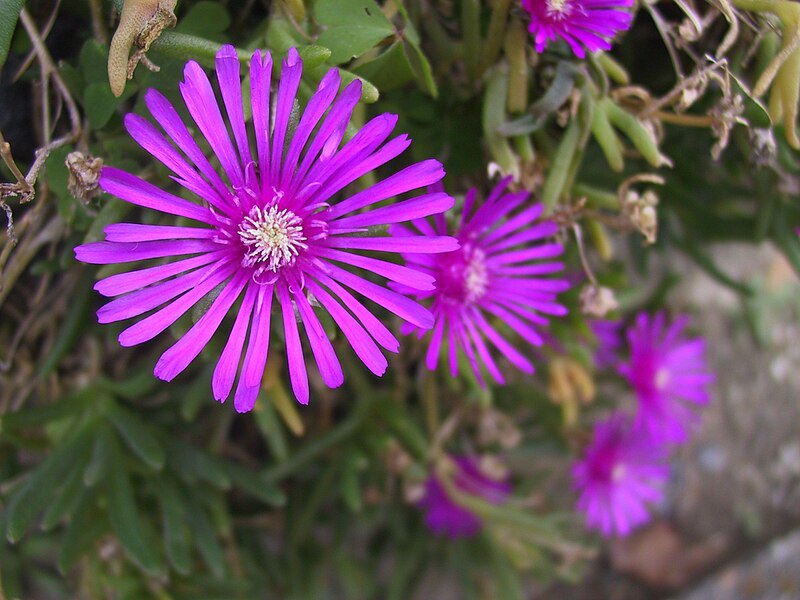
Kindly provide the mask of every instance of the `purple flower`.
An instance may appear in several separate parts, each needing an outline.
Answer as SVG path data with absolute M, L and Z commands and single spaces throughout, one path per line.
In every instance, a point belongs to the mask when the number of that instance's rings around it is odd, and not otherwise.
M 361 83 L 356 80 L 339 93 L 340 77 L 336 69 L 326 73 L 292 131 L 291 122 L 303 64 L 293 48 L 283 63 L 273 115 L 269 113 L 272 57 L 257 50 L 250 61 L 251 127 L 245 121 L 239 61 L 233 46 L 224 46 L 216 56 L 216 73 L 227 119 L 222 113 L 208 77 L 195 61 L 186 64 L 180 90 L 189 113 L 217 157 L 223 172 L 217 172 L 171 104 L 156 90 L 148 90 L 144 101 L 160 128 L 134 113 L 126 116 L 124 125 L 135 140 L 174 173 L 172 179 L 200 200 L 186 200 L 130 174 L 108 166 L 101 173 L 100 186 L 107 192 L 135 205 L 194 221 L 195 225 L 112 224 L 105 229 L 107 240 L 76 247 L 77 260 L 95 264 L 126 263 L 150 259 L 169 259 L 152 266 L 106 277 L 94 286 L 104 296 L 120 296 L 98 310 L 100 323 L 130 319 L 155 311 L 120 333 L 120 345 L 131 346 L 153 339 L 205 297 L 213 298 L 204 315 L 158 360 L 154 375 L 168 381 L 183 371 L 205 346 L 238 301 L 235 320 L 212 377 L 213 396 L 221 402 L 228 398 L 239 373 L 233 404 L 240 413 L 253 408 L 267 361 L 272 315 L 281 317 L 291 384 L 298 402 L 308 403 L 309 387 L 301 337 L 306 337 L 323 381 L 332 388 L 343 384 L 342 368 L 316 311 L 326 311 L 366 366 L 378 376 L 384 373 L 388 362 L 379 347 L 396 353 L 399 343 L 386 326 L 362 303 L 365 298 L 423 329 L 433 326 L 433 316 L 418 304 L 349 270 L 351 266 L 419 290 L 433 290 L 433 276 L 382 259 L 360 255 L 359 251 L 436 253 L 455 250 L 456 241 L 443 235 L 400 240 L 372 235 L 368 228 L 436 214 L 451 207 L 454 201 L 444 193 L 431 193 L 377 207 L 379 203 L 441 180 L 445 172 L 435 159 L 414 164 L 343 200 L 333 200 L 343 188 L 404 152 L 411 142 L 404 134 L 386 142 L 398 117 L 386 113 L 373 118 L 349 141 L 341 145 L 350 117 L 361 96 Z
M 637 394 L 639 405 L 637 416 L 637 424 L 650 435 L 668 442 L 684 442 L 687 438 L 687 429 L 697 421 L 697 415 L 691 405 L 705 405 L 710 401 L 709 386 L 716 378 L 709 370 L 705 356 L 705 343 L 702 338 L 688 339 L 681 334 L 688 321 L 687 315 L 678 318 L 667 327 L 665 314 L 661 311 L 651 319 L 646 313 L 638 313 L 634 325 L 626 332 L 630 350 L 630 362 L 619 367 L 619 372 L 627 378 Z
M 505 193 L 509 178 L 495 187 L 488 199 L 479 207 L 475 207 L 476 189 L 469 190 L 465 198 L 462 217 L 456 236 L 461 245 L 459 249 L 441 254 L 403 254 L 409 267 L 422 271 L 436 278 L 436 289 L 432 291 L 405 290 L 421 300 L 430 300 L 435 320 L 425 363 L 430 370 L 435 370 L 442 345 L 448 347 L 450 368 L 454 378 L 458 373 L 458 347 L 465 353 L 479 382 L 483 384 L 479 363 L 483 364 L 496 381 L 503 383 L 504 379 L 487 345 L 486 339 L 516 367 L 529 374 L 535 367 L 489 321 L 493 317 L 535 347 L 544 342 L 534 326 L 544 326 L 549 322 L 544 315 L 564 315 L 568 311 L 556 301 L 556 295 L 569 287 L 564 280 L 544 277 L 563 270 L 563 263 L 550 260 L 563 254 L 562 244 L 542 241 L 556 233 L 558 226 L 550 221 L 539 221 L 543 208 L 541 204 L 527 203 L 528 192 Z M 444 216 L 438 215 L 433 225 L 426 219 L 412 220 L 413 229 L 402 225 L 392 225 L 389 232 L 400 240 L 415 234 L 444 236 L 449 232 Z M 405 331 L 417 329 L 412 323 Z M 427 332 L 419 330 L 419 338 Z
M 554 41 L 560 38 L 567 42 L 576 56 L 585 59 L 585 51 L 609 50 L 611 46 L 610 40 L 619 32 L 626 30 L 631 26 L 632 16 L 628 11 L 622 9 L 632 6 L 632 0 L 522 0 L 522 6 L 529 13 L 531 21 L 528 28 L 535 41 L 536 52 L 541 53 L 549 42 Z
M 622 346 L 622 337 L 621 333 L 622 323 L 620 320 L 608 320 L 598 319 L 590 322 L 591 329 L 597 340 L 597 348 L 594 355 L 594 363 L 597 368 L 602 369 L 614 366 L 618 363 L 618 353 Z
M 606 420 L 596 424 L 592 441 L 586 449 L 582 460 L 574 465 L 572 470 L 573 484 L 580 495 L 577 505 L 578 509 L 585 514 L 587 527 L 598 530 L 604 535 L 627 535 L 633 528 L 648 521 L 650 517 L 647 505 L 661 501 L 669 472 L 666 463 L 666 451 L 664 446 L 651 438 L 643 430 L 631 426 L 630 418 L 621 413 L 615 413 Z
M 418 505 L 425 513 L 425 521 L 430 530 L 439 535 L 455 538 L 473 536 L 481 530 L 482 522 L 477 515 L 455 501 L 448 494 L 443 483 L 436 474 L 432 474 L 425 482 L 425 493 Z M 480 460 L 475 457 L 458 456 L 447 461 L 450 467 L 449 480 L 461 493 L 478 497 L 492 504 L 502 504 L 511 493 L 511 485 L 507 478 L 492 478 L 482 470 Z

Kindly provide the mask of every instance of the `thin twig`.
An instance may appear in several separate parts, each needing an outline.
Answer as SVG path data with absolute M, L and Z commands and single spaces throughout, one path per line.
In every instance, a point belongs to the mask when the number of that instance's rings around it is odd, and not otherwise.
M 107 27 L 103 19 L 101 0 L 89 0 L 89 5 L 92 23 L 92 28 L 94 36 L 99 42 L 105 46 L 109 44 L 109 36 Z
M 54 149 L 78 138 L 81 127 L 79 113 L 76 104 L 52 59 L 34 23 L 27 10 L 23 8 L 20 14 L 20 19 L 30 38 L 40 64 L 43 79 L 52 79 L 54 85 L 67 107 L 71 129 L 69 134 L 52 142 L 38 151 L 34 166 L 39 162 L 39 166 L 36 170 L 32 167 L 27 178 L 31 185 L 30 176 L 38 177 L 38 171 L 49 153 Z
M 55 215 L 41 231 L 34 237 L 23 241 L 9 263 L 8 268 L 3 271 L 0 277 L 0 306 L 2 305 L 17 278 L 22 274 L 27 266 L 42 246 L 55 241 L 61 237 L 64 227 L 64 223 L 60 216 Z
M 76 104 L 58 71 L 45 45 L 41 35 L 27 10 L 23 8 L 20 13 L 20 20 L 30 39 L 40 66 L 43 94 L 43 105 L 44 121 L 42 134 L 46 144 L 36 151 L 33 163 L 24 177 L 13 159 L 10 146 L 0 134 L 0 155 L 16 179 L 15 183 L 0 183 L 0 206 L 5 212 L 8 219 L 7 236 L 11 246 L 16 245 L 17 241 L 13 225 L 13 214 L 4 199 L 13 196 L 20 198 L 20 204 L 33 201 L 35 190 L 34 186 L 47 158 L 53 150 L 79 139 L 81 129 L 80 118 Z M 71 128 L 68 134 L 55 140 L 49 140 L 51 135 L 48 85 L 51 80 L 59 96 L 67 107 Z M 2 253 L 7 260 L 8 251 L 5 247 Z
M 45 26 L 40 33 L 42 40 L 46 40 L 49 35 L 56 20 L 60 6 L 62 0 L 57 0 Z M 16 72 L 11 81 L 16 83 L 19 79 L 29 67 L 36 56 L 36 49 L 31 49 Z
M 572 227 L 576 240 L 579 256 L 584 272 L 591 283 L 594 287 L 598 287 L 598 283 L 593 271 L 590 266 L 585 252 L 581 227 L 575 222 Z
M 32 190 L 25 177 L 17 166 L 12 154 L 10 144 L 6 141 L 1 132 L 0 133 L 0 156 L 11 171 L 20 186 L 21 190 L 26 193 L 31 192 Z
M 650 15 L 664 43 L 678 78 L 683 78 L 684 74 L 680 65 L 680 61 L 669 34 L 669 29 L 665 20 L 655 7 L 650 2 L 645 2 L 644 7 Z

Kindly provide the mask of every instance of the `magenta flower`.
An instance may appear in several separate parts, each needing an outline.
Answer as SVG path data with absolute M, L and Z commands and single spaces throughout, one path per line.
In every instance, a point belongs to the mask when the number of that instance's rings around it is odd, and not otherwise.
M 574 465 L 572 471 L 573 485 L 580 495 L 577 505 L 578 510 L 585 514 L 587 527 L 598 530 L 605 536 L 626 535 L 636 527 L 648 521 L 650 517 L 647 505 L 661 502 L 669 472 L 666 462 L 666 451 L 664 446 L 651 438 L 643 430 L 631 426 L 630 418 L 621 413 L 615 413 L 606 420 L 596 423 L 592 441 L 585 451 L 583 459 Z
M 125 124 L 130 136 L 174 173 L 173 179 L 199 200 L 185 200 L 135 176 L 108 166 L 101 171 L 100 186 L 107 192 L 135 205 L 194 221 L 196 225 L 113 224 L 106 228 L 106 240 L 76 247 L 77 260 L 94 264 L 128 263 L 151 259 L 169 259 L 152 266 L 106 277 L 94 286 L 104 296 L 120 296 L 98 310 L 99 322 L 107 323 L 151 314 L 124 330 L 118 340 L 126 347 L 152 340 L 205 297 L 213 298 L 204 315 L 158 360 L 154 375 L 168 381 L 181 373 L 206 345 L 238 301 L 235 319 L 213 375 L 213 396 L 221 402 L 228 398 L 239 373 L 233 404 L 239 412 L 252 410 L 261 383 L 267 358 L 273 313 L 281 316 L 292 389 L 299 402 L 309 402 L 308 378 L 301 339 L 303 329 L 323 381 L 332 388 L 343 384 L 343 371 L 316 311 L 326 310 L 363 363 L 376 375 L 384 374 L 388 362 L 379 347 L 396 353 L 399 341 L 356 294 L 425 329 L 435 322 L 427 310 L 403 296 L 348 270 L 354 267 L 416 289 L 433 290 L 433 276 L 382 259 L 360 255 L 359 251 L 436 253 L 455 250 L 456 241 L 443 235 L 400 240 L 370 234 L 368 228 L 441 213 L 454 203 L 445 193 L 432 193 L 379 206 L 384 201 L 434 183 L 444 176 L 441 164 L 433 159 L 414 164 L 341 201 L 333 199 L 344 187 L 401 154 L 411 142 L 404 134 L 386 142 L 398 117 L 385 113 L 370 120 L 351 140 L 341 145 L 352 112 L 361 97 L 360 81 L 354 81 L 339 93 L 340 77 L 336 69 L 326 73 L 291 133 L 290 122 L 303 64 L 293 48 L 283 63 L 273 115 L 269 113 L 272 57 L 257 50 L 250 61 L 251 128 L 243 116 L 239 61 L 233 46 L 224 46 L 216 56 L 216 73 L 227 118 L 223 116 L 208 77 L 195 61 L 186 64 L 180 91 L 195 125 L 213 150 L 223 170 L 218 174 L 172 105 L 157 91 L 149 89 L 144 100 L 160 129 L 139 115 L 127 114 Z M 255 150 L 249 144 L 248 134 L 255 139 Z
M 594 354 L 594 363 L 597 368 L 602 369 L 615 366 L 619 361 L 618 354 L 621 349 L 623 344 L 622 335 L 622 322 L 619 320 L 611 320 L 597 319 L 590 322 L 591 329 L 597 340 L 597 347 Z
M 610 40 L 619 32 L 626 30 L 631 26 L 632 16 L 625 8 L 632 6 L 632 0 L 522 0 L 522 6 L 529 13 L 531 21 L 528 28 L 534 39 L 536 51 L 541 53 L 549 42 L 555 41 L 560 38 L 567 42 L 576 56 L 585 59 L 585 51 L 609 50 L 611 46 Z
M 619 367 L 619 371 L 627 378 L 637 394 L 639 404 L 636 423 L 650 435 L 668 442 L 682 442 L 687 440 L 687 429 L 697 421 L 697 415 L 691 405 L 706 405 L 710 400 L 709 387 L 716 377 L 709 370 L 705 355 L 705 343 L 702 338 L 688 339 L 681 335 L 689 319 L 683 315 L 667 327 L 665 314 L 661 312 L 651 319 L 646 313 L 638 314 L 634 324 L 627 333 L 630 350 L 630 362 Z
M 425 493 L 418 505 L 425 513 L 425 522 L 429 529 L 436 534 L 454 538 L 474 536 L 482 527 L 482 521 L 477 515 L 451 498 L 440 479 L 434 473 L 425 481 Z M 478 497 L 492 504 L 502 504 L 511 493 L 511 485 L 507 478 L 492 478 L 481 469 L 480 461 L 477 457 L 454 456 L 449 462 L 453 469 L 449 479 L 459 492 Z
M 476 190 L 472 189 L 466 194 L 461 221 L 456 236 L 461 248 L 450 252 L 438 254 L 403 254 L 408 266 L 436 277 L 436 289 L 432 291 L 406 290 L 420 300 L 430 302 L 435 321 L 426 356 L 426 365 L 431 370 L 435 370 L 442 346 L 448 347 L 450 368 L 454 377 L 458 374 L 458 348 L 465 353 L 479 382 L 483 385 L 479 362 L 484 365 L 497 382 L 503 383 L 504 379 L 487 345 L 486 339 L 516 367 L 529 374 L 535 367 L 489 322 L 492 315 L 534 347 L 544 342 L 534 326 L 545 326 L 549 321 L 544 315 L 564 315 L 568 310 L 556 301 L 556 295 L 569 287 L 564 280 L 544 277 L 563 270 L 563 263 L 550 260 L 563 254 L 562 244 L 542 241 L 556 233 L 558 226 L 550 221 L 539 221 L 544 206 L 527 202 L 529 192 L 505 193 L 509 178 L 495 187 L 490 196 L 479 208 L 475 208 Z M 416 219 L 411 222 L 413 229 L 399 224 L 391 226 L 389 232 L 400 241 L 418 233 L 428 236 L 445 236 L 449 232 L 444 216 L 438 215 L 433 225 L 427 219 Z M 411 322 L 404 331 L 418 330 L 420 339 L 426 333 Z

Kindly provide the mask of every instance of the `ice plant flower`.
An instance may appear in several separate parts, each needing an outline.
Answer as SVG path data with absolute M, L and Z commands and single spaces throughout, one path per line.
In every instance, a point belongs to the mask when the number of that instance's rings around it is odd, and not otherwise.
M 619 370 L 628 380 L 634 389 L 638 399 L 637 424 L 650 435 L 671 442 L 678 443 L 686 441 L 689 427 L 697 421 L 698 417 L 692 406 L 705 405 L 710 401 L 709 385 L 716 379 L 706 363 L 704 339 L 700 338 L 689 339 L 682 334 L 688 320 L 688 316 L 681 316 L 668 326 L 664 312 L 657 313 L 653 318 L 643 312 L 638 314 L 632 327 L 628 329 L 627 336 L 630 352 L 629 362 L 619 366 Z
M 498 183 L 482 206 L 476 207 L 476 190 L 472 189 L 466 194 L 461 220 L 454 235 L 461 245 L 457 250 L 438 254 L 404 254 L 408 267 L 424 272 L 436 278 L 436 289 L 431 291 L 405 290 L 421 301 L 429 302 L 436 321 L 427 351 L 426 364 L 431 371 L 435 369 L 443 346 L 448 348 L 450 369 L 454 377 L 458 375 L 458 348 L 464 352 L 479 382 L 483 385 L 480 364 L 484 366 L 498 383 L 504 383 L 504 378 L 488 346 L 487 341 L 515 366 L 527 374 L 534 371 L 533 363 L 512 345 L 490 321 L 494 317 L 534 347 L 544 342 L 536 327 L 549 324 L 547 315 L 563 316 L 568 310 L 557 302 L 557 294 L 569 288 L 565 280 L 547 276 L 563 271 L 563 262 L 552 260 L 564 253 L 561 243 L 546 240 L 557 232 L 558 226 L 553 222 L 540 219 L 543 209 L 542 204 L 528 202 L 528 191 L 513 193 L 506 191 L 510 177 Z M 446 236 L 449 230 L 444 216 L 438 215 L 433 223 L 425 219 L 414 219 L 409 225 L 392 225 L 388 230 L 400 242 L 420 233 L 427 236 Z M 427 333 L 412 323 L 403 328 L 407 332 L 417 331 L 419 338 Z
M 611 46 L 610 40 L 619 32 L 630 28 L 632 21 L 632 14 L 625 9 L 633 5 L 632 0 L 522 0 L 522 6 L 530 15 L 529 31 L 534 39 L 536 51 L 542 53 L 547 44 L 560 38 L 567 42 L 576 56 L 585 59 L 586 51 L 609 50 Z
M 493 504 L 502 504 L 511 493 L 511 485 L 507 477 L 491 477 L 482 467 L 480 459 L 476 457 L 456 456 L 447 459 L 446 464 L 448 468 L 444 474 L 432 473 L 426 481 L 424 495 L 417 505 L 425 512 L 425 523 L 434 534 L 446 536 L 452 539 L 473 536 L 479 532 L 483 524 L 479 516 L 453 499 L 440 478 L 446 476 L 459 493 L 474 496 Z
M 622 322 L 618 320 L 597 319 L 590 322 L 590 327 L 597 341 L 597 346 L 594 355 L 594 360 L 595 366 L 599 369 L 609 368 L 614 366 L 619 362 L 618 353 L 623 348 L 622 329 Z
M 664 487 L 669 475 L 665 446 L 647 435 L 642 429 L 632 426 L 630 417 L 621 413 L 614 413 L 607 420 L 599 422 L 595 425 L 592 442 L 587 446 L 582 460 L 576 463 L 572 468 L 573 486 L 579 492 L 578 510 L 585 515 L 587 527 L 598 530 L 605 536 L 618 535 L 623 536 L 650 519 L 648 505 L 660 502 L 663 497 Z
M 387 141 L 398 117 L 385 113 L 370 120 L 352 139 L 342 145 L 345 130 L 362 91 L 358 79 L 340 91 L 339 71 L 332 69 L 323 78 L 292 131 L 290 124 L 303 63 L 293 48 L 283 62 L 274 113 L 270 114 L 272 56 L 256 50 L 250 62 L 250 102 L 252 109 L 252 132 L 244 121 L 239 61 L 235 49 L 227 44 L 216 55 L 216 74 L 226 119 L 207 75 L 194 60 L 186 64 L 180 89 L 187 110 L 222 166 L 218 174 L 173 106 L 156 90 L 148 90 L 144 101 L 159 127 L 139 115 L 127 114 L 124 126 L 139 144 L 174 173 L 173 179 L 198 200 L 186 200 L 122 170 L 106 166 L 99 177 L 101 189 L 129 203 L 196 222 L 192 225 L 113 224 L 105 228 L 106 240 L 76 247 L 77 260 L 94 264 L 116 264 L 163 258 L 156 265 L 106 277 L 94 286 L 104 296 L 119 296 L 98 310 L 99 321 L 105 323 L 149 315 L 122 331 L 118 342 L 127 347 L 153 339 L 204 298 L 212 299 L 205 313 L 158 361 L 154 374 L 167 382 L 182 372 L 207 344 L 229 312 L 237 313 L 213 374 L 213 396 L 221 402 L 229 397 L 238 373 L 234 404 L 238 412 L 252 410 L 265 370 L 273 316 L 281 315 L 291 387 L 298 401 L 308 403 L 309 387 L 301 336 L 303 329 L 323 382 L 334 388 L 344 382 L 340 362 L 313 306 L 328 313 L 364 364 L 376 375 L 383 375 L 388 363 L 380 348 L 396 353 L 399 341 L 363 302 L 365 298 L 423 329 L 434 325 L 432 315 L 419 304 L 350 270 L 354 268 L 421 290 L 433 290 L 433 276 L 380 258 L 364 256 L 358 251 L 437 253 L 456 249 L 456 240 L 442 235 L 400 240 L 370 234 L 368 228 L 436 214 L 451 207 L 453 200 L 444 193 L 431 193 L 386 204 L 381 203 L 441 180 L 444 174 L 441 164 L 433 159 L 416 163 L 343 200 L 337 196 L 344 187 L 401 154 L 411 143 L 405 134 Z

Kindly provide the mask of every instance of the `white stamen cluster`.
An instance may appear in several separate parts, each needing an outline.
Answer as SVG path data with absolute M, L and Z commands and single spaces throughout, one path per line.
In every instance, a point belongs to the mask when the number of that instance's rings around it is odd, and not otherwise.
M 238 231 L 239 238 L 246 247 L 246 252 L 243 258 L 243 265 L 251 267 L 256 266 L 275 272 L 284 266 L 293 264 L 300 251 L 308 248 L 303 230 L 303 220 L 289 209 L 280 209 L 274 204 L 268 208 L 262 209 L 255 205 L 240 224 Z
M 670 374 L 668 370 L 662 367 L 663 368 L 658 369 L 655 375 L 654 380 L 655 387 L 659 390 L 664 390 L 668 385 L 670 381 Z
M 464 284 L 466 292 L 466 301 L 473 302 L 479 299 L 486 293 L 488 285 L 488 272 L 485 260 L 485 253 L 479 249 L 475 249 L 472 254 L 464 272 Z
M 571 0 L 546 0 L 547 11 L 550 16 L 561 17 L 568 15 L 571 10 Z

